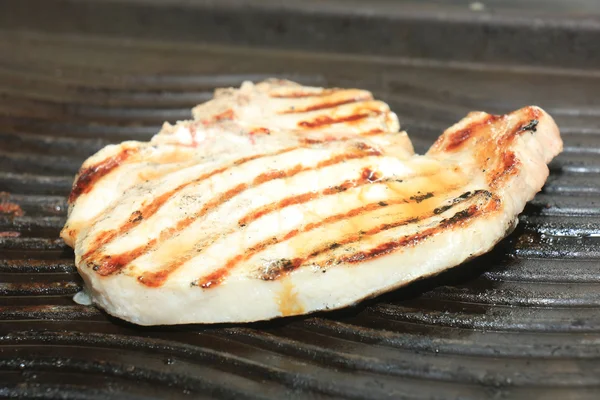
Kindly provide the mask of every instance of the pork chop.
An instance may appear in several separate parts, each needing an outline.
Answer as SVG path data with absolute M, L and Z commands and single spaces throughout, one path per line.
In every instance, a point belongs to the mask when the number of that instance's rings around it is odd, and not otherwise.
M 488 251 L 515 227 L 518 215 L 543 185 L 548 175 L 547 163 L 563 148 L 557 127 L 552 118 L 538 107 L 527 107 L 503 116 L 474 112 L 444 132 L 425 156 L 415 155 L 404 132 L 370 132 L 371 124 L 349 133 L 335 115 L 352 102 L 317 110 L 331 120 L 316 131 L 305 132 L 305 114 L 315 112 L 305 102 L 333 94 L 327 90 L 286 84 L 274 90 L 271 83 L 218 92 L 212 103 L 194 108 L 195 120 L 166 126 L 150 143 L 128 142 L 103 149 L 86 162 L 74 185 L 70 215 L 61 236 L 75 248 L 76 264 L 95 303 L 114 316 L 142 325 L 233 322 L 247 322 L 341 308 L 449 268 Z M 301 105 L 281 104 L 273 93 L 288 92 L 293 86 Z M 280 116 L 289 105 L 305 110 L 289 120 Z M 215 119 L 224 106 L 219 101 L 232 107 L 231 118 Z M 260 118 L 253 119 L 256 102 L 266 102 Z M 269 134 L 255 134 L 256 127 L 270 129 Z

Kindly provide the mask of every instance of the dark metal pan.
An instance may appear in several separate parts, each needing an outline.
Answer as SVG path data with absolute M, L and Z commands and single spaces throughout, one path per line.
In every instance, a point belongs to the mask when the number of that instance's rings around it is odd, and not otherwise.
M 589 0 L 543 8 L 537 0 L 524 3 L 489 1 L 472 8 L 467 2 L 311 1 L 291 4 L 272 1 L 187 2 L 182 0 L 46 1 L 0 2 L 0 192 L 0 297 L 0 398 L 168 399 L 185 398 L 449 398 L 597 398 L 600 381 L 600 50 L 600 10 Z M 473 109 L 503 112 L 533 103 L 543 107 L 557 118 L 566 149 L 551 165 L 552 172 L 543 191 L 528 206 L 516 231 L 488 254 L 441 275 L 339 312 L 239 326 L 136 327 L 112 318 L 93 307 L 77 306 L 71 298 L 82 286 L 73 262 L 73 253 L 57 237 L 66 215 L 66 197 L 79 163 L 102 146 L 127 139 L 148 139 L 164 120 L 188 119 L 190 107 L 209 98 L 214 88 L 273 76 L 286 77 L 312 85 L 365 87 L 390 104 L 421 153 L 444 129 Z

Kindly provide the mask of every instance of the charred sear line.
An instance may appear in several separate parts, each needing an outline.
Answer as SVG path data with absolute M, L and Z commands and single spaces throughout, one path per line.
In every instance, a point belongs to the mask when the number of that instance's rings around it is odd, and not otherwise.
M 319 192 L 309 192 L 286 198 L 276 202 L 265 205 L 241 218 L 238 222 L 239 227 L 243 227 L 263 216 L 290 206 L 302 204 L 324 196 L 333 195 L 344 192 L 351 188 L 358 187 L 377 181 L 381 181 L 379 174 L 366 167 L 362 172 L 360 178 L 355 180 L 348 180 L 338 185 L 324 189 Z
M 313 111 L 318 111 L 325 110 L 333 108 L 344 105 L 355 103 L 366 100 L 370 100 L 372 98 L 369 96 L 363 96 L 361 97 L 352 98 L 346 99 L 342 99 L 335 101 L 328 102 L 316 104 L 303 108 L 297 108 L 291 107 L 287 110 L 280 112 L 280 114 L 296 114 L 305 113 Z
M 357 113 L 342 117 L 337 118 L 333 118 L 327 115 L 321 116 L 309 121 L 300 121 L 298 124 L 299 127 L 310 129 L 340 123 L 351 122 L 355 122 L 376 115 L 381 114 L 381 111 L 377 110 L 364 110 L 368 112 Z
M 485 190 L 477 190 L 475 191 L 468 191 L 459 196 L 454 199 L 448 204 L 434 209 L 433 212 L 435 215 L 441 214 L 452 208 L 456 204 L 461 202 L 464 200 L 474 197 L 474 196 L 482 194 L 490 198 L 492 195 L 491 193 Z
M 345 256 L 338 258 L 338 263 L 355 263 L 367 261 L 396 251 L 402 248 L 411 247 L 441 232 L 446 229 L 468 222 L 485 211 L 494 211 L 487 209 L 490 207 L 480 207 L 477 205 L 471 205 L 466 209 L 459 211 L 449 218 L 443 220 L 436 226 L 415 234 L 405 236 L 400 239 L 381 244 L 372 249 L 355 253 L 349 256 Z M 492 203 L 497 205 L 497 202 L 493 201 Z
M 413 246 L 426 239 L 434 235 L 437 231 L 434 227 L 423 232 L 412 235 L 408 235 L 398 240 L 384 243 L 377 246 L 372 249 L 355 253 L 349 256 L 345 256 L 338 259 L 338 263 L 348 263 L 352 264 L 367 261 L 388 254 L 401 248 Z
M 91 167 L 81 170 L 74 184 L 68 199 L 69 204 L 71 204 L 80 196 L 91 191 L 95 183 L 118 167 L 132 155 L 138 151 L 137 149 L 127 149 L 114 156 L 110 157 Z
M 146 272 L 141 275 L 137 277 L 137 280 L 147 286 L 152 287 L 157 287 L 161 286 L 165 279 L 168 277 L 169 273 L 168 271 L 163 270 L 154 273 Z
M 487 128 L 488 124 L 492 123 L 501 118 L 501 116 L 493 115 L 487 115 L 482 120 L 473 122 L 469 125 L 459 130 L 448 135 L 444 135 L 438 140 L 442 140 L 446 139 L 445 151 L 451 151 L 456 150 L 472 138 L 478 136 L 480 131 Z
M 484 197 L 485 201 L 493 205 L 491 210 L 489 206 L 483 207 L 474 204 L 463 210 L 456 212 L 452 217 L 441 220 L 437 226 L 433 227 L 412 235 L 407 235 L 397 240 L 382 244 L 370 250 L 358 252 L 349 256 L 338 257 L 334 264 L 345 263 L 355 263 L 378 257 L 387 254 L 400 248 L 414 245 L 425 239 L 438 233 L 445 229 L 458 225 L 469 220 L 485 211 L 492 211 L 498 208 L 498 203 L 490 192 L 483 190 L 474 191 L 470 196 L 464 197 L 460 196 L 458 201 L 454 202 L 451 207 L 478 196 Z M 354 239 L 343 243 L 348 244 L 359 241 L 365 236 L 371 236 L 386 230 L 389 230 L 400 226 L 418 222 L 426 219 L 432 216 L 427 214 L 422 216 L 379 226 L 353 238 Z M 329 250 L 326 247 L 312 253 L 304 262 L 321 254 Z M 327 264 L 331 264 L 330 260 Z
M 506 150 L 510 144 L 519 136 L 524 132 L 536 132 L 539 121 L 540 115 L 538 110 L 532 107 L 528 107 L 526 112 L 527 114 L 528 123 L 518 124 L 514 127 L 513 127 L 512 131 L 506 134 L 499 139 L 495 147 Z M 523 115 L 522 119 L 526 118 Z
M 508 179 L 512 176 L 518 173 L 519 167 L 521 165 L 520 160 L 516 157 L 515 153 L 511 151 L 508 151 L 502 154 L 501 164 L 493 171 L 492 171 L 488 177 L 489 185 L 493 188 L 497 187 L 504 183 Z
M 417 203 L 419 203 L 430 198 L 434 197 L 434 194 L 431 192 L 429 192 L 425 194 L 420 194 L 413 196 L 412 196 L 409 198 Z
M 270 238 L 250 248 L 242 255 L 238 255 L 227 261 L 224 266 L 208 276 L 204 277 L 199 280 L 199 286 L 203 288 L 210 288 L 220 284 L 229 273 L 239 262 L 247 260 L 260 252 L 265 250 L 270 246 L 285 241 L 294 237 L 301 233 L 309 232 L 323 226 L 337 222 L 347 218 L 350 218 L 365 214 L 383 207 L 387 207 L 389 203 L 398 204 L 405 204 L 415 200 L 403 199 L 392 200 L 383 205 L 378 202 L 367 204 L 342 214 L 335 214 L 317 222 L 310 223 L 300 229 L 295 229 L 282 236 Z M 315 257 L 321 253 L 330 250 L 330 243 L 324 247 L 317 249 L 306 258 L 300 260 L 298 267 L 304 263 L 308 259 Z M 350 242 L 357 241 L 364 235 L 375 234 L 371 231 L 364 231 L 360 230 L 359 234 L 351 237 Z M 417 222 L 420 217 L 412 217 L 399 223 L 402 224 Z M 344 242 L 340 242 L 340 245 L 349 243 L 348 238 Z
M 284 235 L 270 238 L 250 248 L 242 255 L 238 255 L 229 260 L 223 267 L 209 275 L 200 279 L 198 286 L 206 289 L 214 287 L 222 282 L 229 273 L 238 263 L 249 259 L 273 245 L 290 239 L 301 233 L 305 233 L 326 225 L 341 221 L 341 220 L 358 216 L 394 204 L 405 204 L 417 201 L 414 196 L 409 198 L 402 198 L 385 201 L 380 201 L 364 205 L 342 214 L 338 214 L 330 216 L 318 222 L 314 222 L 306 225 L 300 229 L 295 229 Z M 429 218 L 433 216 L 433 210 L 420 216 L 414 216 L 395 223 L 384 224 L 368 231 L 360 230 L 357 234 L 335 243 L 330 243 L 313 250 L 309 255 L 304 258 L 295 259 L 295 264 L 298 268 L 312 258 L 346 244 L 359 241 L 365 236 L 373 235 L 383 230 L 390 229 L 403 225 L 416 223 L 425 218 Z M 485 193 L 489 194 L 489 192 L 481 191 L 468 192 L 458 197 L 454 202 L 452 206 L 469 199 L 477 194 Z M 372 175 L 369 171 L 368 175 L 363 170 L 362 177 L 364 181 L 370 182 L 364 178 Z M 427 193 L 428 198 L 433 197 L 433 193 Z
M 137 210 L 132 213 L 129 220 L 129 223 L 136 223 L 142 220 L 143 220 L 143 215 L 141 211 Z
M 477 209 L 476 206 L 471 206 L 476 208 L 470 208 L 463 210 L 460 211 L 456 213 L 451 217 L 443 220 L 441 221 L 440 226 L 445 227 L 454 225 L 458 223 L 462 220 L 464 220 L 472 216 Z
M 382 129 L 376 128 L 362 133 L 363 136 L 371 136 L 376 135 L 382 133 L 384 133 L 384 130 Z
M 418 217 L 414 217 L 394 222 L 395 223 L 386 223 L 359 234 L 351 237 L 340 243 L 340 245 L 354 243 L 359 241 L 366 236 L 372 236 L 381 232 L 410 224 L 416 223 L 430 216 L 428 215 Z M 324 246 L 309 254 L 303 261 L 303 264 L 310 259 L 317 257 L 331 250 L 330 246 Z M 353 261 L 348 261 L 346 257 L 340 257 L 336 263 L 347 261 L 347 262 L 357 262 L 357 260 Z
M 295 229 L 281 235 L 263 241 L 230 259 L 220 268 L 210 274 L 199 279 L 197 286 L 205 289 L 212 288 L 219 285 L 239 263 L 250 259 L 259 253 L 274 245 L 288 240 L 298 235 L 341 220 L 358 216 L 392 204 L 404 204 L 412 202 L 420 202 L 435 196 L 431 192 L 423 195 L 371 203 L 351 210 L 345 213 L 333 215 L 316 222 L 310 223 L 299 229 Z M 294 259 L 292 270 L 298 268 L 312 258 L 343 245 L 361 240 L 366 235 L 374 235 L 382 230 L 391 229 L 402 225 L 415 223 L 425 218 L 429 218 L 435 215 L 432 210 L 420 216 L 414 216 L 395 223 L 385 224 L 369 231 L 361 231 L 357 234 L 335 243 L 329 243 L 322 247 L 315 249 L 307 257 Z M 317 195 L 335 194 L 340 191 L 338 187 L 330 187 L 319 193 L 310 192 L 272 203 L 247 215 L 238 222 L 242 226 L 261 216 L 285 206 L 311 200 Z M 369 178 L 373 178 L 373 172 L 366 167 L 361 173 L 360 181 L 348 181 L 342 184 L 343 188 L 371 182 Z M 457 198 L 452 205 L 457 204 L 485 191 L 466 192 Z M 320 163 L 320 167 L 334 163 L 342 160 L 335 158 L 328 161 Z M 285 263 L 286 268 L 275 268 L 286 273 L 290 272 L 289 265 Z M 341 158 L 351 157 L 349 154 Z M 175 266 L 172 270 L 178 269 Z
M 454 203 L 453 203 L 451 204 L 450 204 L 436 208 L 433 211 L 434 214 L 440 214 L 448 210 L 452 207 Z
M 536 132 L 537 130 L 537 126 L 539 122 L 538 120 L 534 119 L 529 122 L 529 123 L 525 125 L 520 128 L 521 131 L 529 131 Z
M 270 262 L 266 262 L 264 267 L 262 267 L 258 275 L 258 279 L 269 281 L 277 279 L 286 273 L 294 270 L 299 267 L 300 259 L 278 259 Z

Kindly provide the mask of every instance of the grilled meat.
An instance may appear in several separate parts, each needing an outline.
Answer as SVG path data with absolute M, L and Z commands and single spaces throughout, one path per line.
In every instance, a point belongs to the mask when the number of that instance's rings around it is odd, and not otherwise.
M 372 100 L 368 92 L 303 87 L 289 82 L 271 81 L 257 85 L 245 84 L 241 88 L 218 91 L 214 100 L 194 109 L 195 120 L 165 126 L 149 143 L 129 142 L 105 148 L 85 162 L 73 188 L 69 218 L 61 236 L 75 249 L 76 263 L 95 302 L 111 314 L 141 325 L 254 321 L 339 308 L 442 271 L 489 250 L 513 228 L 525 204 L 541 189 L 548 175 L 547 163 L 563 148 L 558 129 L 551 117 L 538 107 L 527 107 L 503 116 L 474 112 L 442 134 L 425 156 L 415 155 L 405 132 L 398 132 L 397 120 L 385 104 Z

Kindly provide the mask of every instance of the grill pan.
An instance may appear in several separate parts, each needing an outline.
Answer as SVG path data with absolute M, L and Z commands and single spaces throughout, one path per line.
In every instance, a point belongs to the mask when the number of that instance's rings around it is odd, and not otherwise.
M 477 13 L 462 2 L 370 2 L 310 1 L 287 4 L 269 0 L 252 2 L 238 0 L 185 2 L 181 0 L 45 1 L 0 2 L 0 385 L 0 398 L 72 399 L 285 398 L 419 398 L 462 399 L 501 398 L 598 398 L 600 387 L 600 51 L 600 11 L 588 0 L 541 11 L 538 2 L 485 2 L 488 9 Z M 73 252 L 57 237 L 66 217 L 66 197 L 80 162 L 104 145 L 129 139 L 147 140 L 165 120 L 187 119 L 192 106 L 209 99 L 215 87 L 239 85 L 243 80 L 259 80 L 276 75 L 306 84 L 366 88 L 391 105 L 420 153 L 448 126 L 476 108 L 499 114 L 529 104 L 539 104 L 557 119 L 566 150 L 551 164 L 551 174 L 543 191 L 526 207 L 516 231 L 489 253 L 450 271 L 345 310 L 247 325 L 139 327 L 116 320 L 95 308 L 74 304 L 71 297 L 83 287 L 73 262 Z

